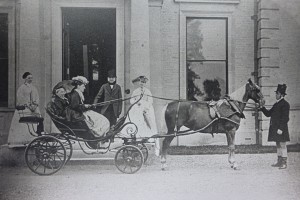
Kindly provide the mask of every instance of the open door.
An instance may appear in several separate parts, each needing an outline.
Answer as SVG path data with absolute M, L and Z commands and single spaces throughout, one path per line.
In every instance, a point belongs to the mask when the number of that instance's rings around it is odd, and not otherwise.
M 112 8 L 63 8 L 62 12 L 63 14 L 63 79 L 70 79 L 78 75 L 84 76 L 90 81 L 85 92 L 86 103 L 92 103 L 101 86 L 107 82 L 107 72 L 112 69 L 116 69 L 116 9 Z

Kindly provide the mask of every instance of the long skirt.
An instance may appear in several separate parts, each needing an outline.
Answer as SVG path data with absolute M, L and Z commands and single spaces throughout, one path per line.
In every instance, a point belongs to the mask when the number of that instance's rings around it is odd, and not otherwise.
M 8 137 L 8 146 L 11 148 L 16 147 L 27 146 L 35 137 L 30 134 L 30 132 L 34 134 L 37 130 L 37 125 L 35 124 L 29 124 L 29 126 L 28 127 L 26 123 L 19 123 L 20 115 L 21 112 L 21 116 L 40 116 L 40 112 L 38 108 L 37 109 L 35 113 L 32 113 L 27 107 L 25 110 L 21 111 L 15 110 L 11 123 L 11 124 Z
M 150 137 L 155 134 L 157 134 L 157 127 L 155 119 L 154 110 L 152 106 L 146 109 L 144 109 L 144 107 L 138 105 L 134 105 L 129 112 L 125 122 L 130 122 L 134 123 L 137 127 L 137 132 L 136 136 L 137 138 Z M 122 136 L 128 134 L 125 126 L 124 129 L 120 132 L 122 132 Z
M 92 131 L 93 129 L 93 133 L 95 137 L 101 137 L 103 136 L 109 131 L 110 127 L 110 123 L 106 117 L 96 112 L 90 110 L 83 113 L 86 119 L 85 120 L 88 126 Z

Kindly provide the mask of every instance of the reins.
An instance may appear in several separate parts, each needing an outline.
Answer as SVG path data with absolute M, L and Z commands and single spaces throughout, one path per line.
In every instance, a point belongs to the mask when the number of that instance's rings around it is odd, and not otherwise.
M 138 96 L 139 96 L 141 95 L 137 95 L 127 98 L 112 99 L 114 100 L 105 101 L 100 103 L 90 104 L 93 106 L 101 106 L 113 103 L 114 102 L 123 101 L 121 102 L 128 100 L 129 100 Z
M 180 99 L 173 99 L 161 97 L 158 97 L 153 95 L 149 95 L 145 94 L 145 96 L 151 97 L 155 99 L 165 100 L 170 101 L 185 102 L 190 102 L 190 100 Z M 246 102 L 233 99 L 229 99 L 227 100 L 235 101 L 241 103 L 249 104 L 253 105 L 257 105 L 256 103 Z M 209 101 L 193 101 L 196 102 L 206 103 Z M 252 108 L 254 107 L 249 107 L 248 105 L 248 108 Z

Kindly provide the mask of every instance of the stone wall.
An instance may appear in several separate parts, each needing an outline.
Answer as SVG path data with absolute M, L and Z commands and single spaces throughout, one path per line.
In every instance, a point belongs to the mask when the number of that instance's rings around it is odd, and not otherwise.
M 258 31 L 258 35 L 259 81 L 266 99 L 266 107 L 270 108 L 276 101 L 274 92 L 278 84 L 287 83 L 287 96 L 284 98 L 291 104 L 290 115 L 289 128 L 291 139 L 291 143 L 300 143 L 300 132 L 298 127 L 300 106 L 299 105 L 300 99 L 299 94 L 300 90 L 299 86 L 300 68 L 299 66 L 300 60 L 298 53 L 300 50 L 300 24 L 299 26 L 300 18 L 299 12 L 300 10 L 300 2 L 293 0 L 284 1 L 274 0 L 262 0 L 257 2 L 259 6 L 258 17 L 258 23 L 259 27 Z M 260 115 L 260 123 L 263 145 L 274 145 L 272 143 L 267 142 L 267 138 L 270 119 L 265 117 L 264 115 Z

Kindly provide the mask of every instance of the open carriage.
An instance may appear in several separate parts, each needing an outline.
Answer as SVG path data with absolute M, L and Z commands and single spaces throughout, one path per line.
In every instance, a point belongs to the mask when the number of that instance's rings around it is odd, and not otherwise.
M 121 172 L 128 173 L 135 173 L 141 168 L 148 156 L 148 150 L 144 143 L 148 138 L 137 138 L 136 136 L 138 129 L 136 125 L 129 121 L 125 122 L 131 108 L 141 100 L 142 95 L 139 100 L 132 105 L 124 116 L 118 120 L 117 124 L 110 130 L 107 136 L 100 138 L 94 137 L 91 133 L 87 125 L 81 122 L 75 123 L 69 123 L 57 116 L 55 116 L 51 110 L 51 106 L 46 109 L 48 114 L 61 133 L 52 133 L 39 136 L 30 143 L 26 149 L 25 154 L 25 159 L 28 166 L 33 172 L 42 175 L 48 175 L 53 174 L 61 169 L 71 158 L 73 149 L 71 141 L 77 141 L 84 152 L 87 153 L 80 143 L 84 143 L 87 148 L 96 151 L 92 153 L 104 153 L 112 150 L 116 150 L 115 159 L 115 165 Z M 161 149 L 161 158 L 162 170 L 166 169 L 166 157 L 167 151 L 173 138 L 179 136 L 196 133 L 226 133 L 229 150 L 228 161 L 233 169 L 237 169 L 237 165 L 235 159 L 235 133 L 239 127 L 241 118 L 243 118 L 243 111 L 249 99 L 254 100 L 254 105 L 261 104 L 264 100 L 260 88 L 249 79 L 245 86 L 245 91 L 242 97 L 242 101 L 233 100 L 228 98 L 221 100 L 222 104 L 218 105 L 219 101 L 212 105 L 210 102 L 185 101 L 175 100 L 167 104 L 162 111 L 167 131 L 165 134 L 160 134 L 154 135 L 150 138 L 163 138 Z M 101 146 L 102 142 L 108 140 L 110 143 L 113 138 L 122 138 L 123 144 L 116 148 L 111 149 L 109 145 L 106 147 Z M 128 137 L 123 137 L 120 131 L 126 129 Z M 189 130 L 180 131 L 181 126 L 185 126 Z
M 25 151 L 25 160 L 27 165 L 31 171 L 39 175 L 52 175 L 58 171 L 71 159 L 73 151 L 73 144 L 78 143 L 82 151 L 86 154 L 103 154 L 112 151 L 116 151 L 115 158 L 115 165 L 120 172 L 132 174 L 139 171 L 143 164 L 148 159 L 148 150 L 145 144 L 148 138 L 137 138 L 136 136 L 138 129 L 136 125 L 130 121 L 126 120 L 129 111 L 135 104 L 131 105 L 126 114 L 117 121 L 116 125 L 112 127 L 106 135 L 102 137 L 95 137 L 84 121 L 70 122 L 63 118 L 56 115 L 55 114 L 52 108 L 52 101 L 47 106 L 46 111 L 57 128 L 60 132 L 55 133 L 35 134 L 36 132 L 30 127 L 37 123 L 37 119 L 33 120 L 29 117 L 22 114 L 22 107 L 18 108 L 20 115 L 20 123 L 26 123 L 31 134 L 37 136 L 34 140 L 30 142 Z M 111 148 L 111 142 L 116 138 L 122 139 L 123 143 L 116 147 Z M 124 135 L 124 129 L 126 133 Z

